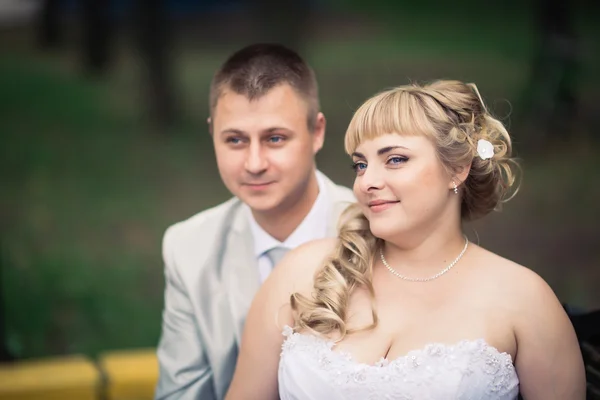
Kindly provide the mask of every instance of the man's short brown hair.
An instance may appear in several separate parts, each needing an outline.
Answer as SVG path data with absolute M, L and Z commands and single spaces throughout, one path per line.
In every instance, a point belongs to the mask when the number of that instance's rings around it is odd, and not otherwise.
M 307 124 L 310 131 L 314 131 L 317 115 L 320 109 L 318 94 L 318 87 L 314 72 L 308 65 L 296 52 L 278 44 L 254 44 L 241 49 L 232 55 L 227 60 L 216 73 L 211 83 L 210 92 L 210 112 L 213 116 L 218 101 L 224 90 L 228 89 L 238 94 L 245 96 L 251 101 L 262 97 L 275 87 L 281 84 L 289 84 L 306 102 L 308 106 Z

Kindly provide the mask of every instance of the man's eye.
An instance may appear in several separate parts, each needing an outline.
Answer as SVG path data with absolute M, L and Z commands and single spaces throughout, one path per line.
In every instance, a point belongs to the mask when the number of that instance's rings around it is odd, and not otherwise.
M 285 139 L 281 136 L 273 136 L 269 138 L 269 141 L 272 143 L 280 143 L 284 141 Z
M 227 143 L 238 144 L 242 142 L 243 141 L 239 138 L 235 137 L 230 137 L 226 139 Z

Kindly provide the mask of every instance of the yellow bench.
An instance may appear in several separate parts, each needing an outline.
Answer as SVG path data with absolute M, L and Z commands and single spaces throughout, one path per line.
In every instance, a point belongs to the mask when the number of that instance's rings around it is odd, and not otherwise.
M 100 386 L 100 375 L 93 362 L 83 356 L 74 355 L 70 356 L 16 362 L 12 363 L 0 364 L 0 400 L 61 400 L 66 399 L 89 400 L 97 400 Z
M 106 395 L 108 400 L 149 400 L 153 399 L 155 388 L 158 378 L 158 363 L 155 349 L 143 349 L 141 350 L 134 350 L 112 351 L 101 354 L 99 358 L 99 366 L 106 379 Z

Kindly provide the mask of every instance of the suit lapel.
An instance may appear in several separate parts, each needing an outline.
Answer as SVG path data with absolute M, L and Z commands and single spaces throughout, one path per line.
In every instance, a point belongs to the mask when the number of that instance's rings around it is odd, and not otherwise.
M 222 264 L 222 271 L 230 307 L 236 339 L 239 346 L 246 316 L 253 298 L 260 285 L 260 279 L 257 262 L 253 250 L 253 240 L 246 216 L 241 207 L 239 207 L 232 221 L 231 230 L 224 249 Z

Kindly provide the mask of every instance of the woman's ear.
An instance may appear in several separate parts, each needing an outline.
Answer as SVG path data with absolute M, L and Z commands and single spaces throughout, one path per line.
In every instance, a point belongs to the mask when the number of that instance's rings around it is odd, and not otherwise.
M 449 189 L 454 189 L 454 185 L 459 186 L 463 184 L 463 183 L 467 178 L 470 172 L 471 166 L 471 162 L 467 165 L 459 168 L 451 178 L 450 182 L 449 183 Z

